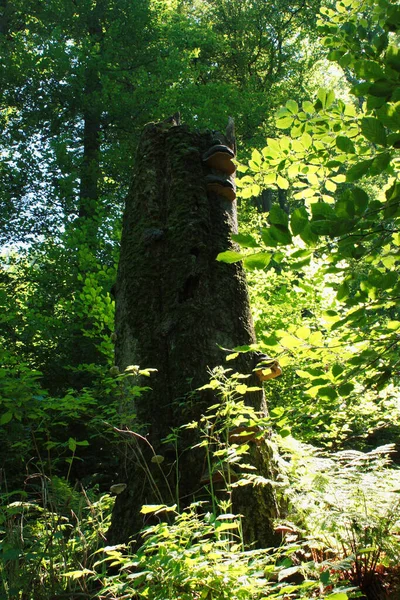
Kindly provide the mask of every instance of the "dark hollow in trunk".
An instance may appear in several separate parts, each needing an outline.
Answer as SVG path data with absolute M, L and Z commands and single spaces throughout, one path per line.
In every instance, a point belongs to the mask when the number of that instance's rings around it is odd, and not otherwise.
M 157 454 L 165 457 L 161 466 L 151 461 L 152 453 L 143 441 L 133 438 L 126 455 L 125 468 L 119 477 L 129 485 L 117 498 L 108 539 L 110 543 L 123 542 L 146 524 L 139 512 L 142 504 L 175 503 L 175 489 L 179 488 L 180 506 L 205 497 L 205 491 L 201 479 L 204 468 L 204 453 L 188 449 L 196 440 L 194 433 L 183 433 L 178 442 L 179 470 L 176 481 L 175 451 L 161 442 L 173 429 L 198 418 L 217 399 L 209 393 L 195 391 L 209 380 L 208 369 L 222 364 L 244 373 L 251 373 L 255 365 L 254 354 L 244 354 L 234 363 L 225 364 L 226 350 L 253 343 L 255 339 L 244 272 L 240 263 L 224 264 L 216 260 L 217 254 L 232 247 L 231 234 L 237 232 L 236 203 L 206 189 L 205 176 L 216 173 L 202 161 L 203 154 L 216 143 L 226 143 L 225 137 L 211 132 L 192 132 L 186 127 L 163 123 L 146 125 L 140 140 L 133 182 L 127 198 L 123 224 L 120 261 L 116 286 L 116 364 L 121 372 L 132 364 L 158 369 L 149 379 L 144 378 L 134 383 L 151 386 L 151 390 L 134 400 L 129 400 L 129 386 L 125 388 L 125 407 L 135 414 L 135 422 L 124 422 L 147 438 Z M 270 521 L 274 503 L 271 490 L 258 488 L 253 494 L 250 490 L 237 494 L 237 507 L 252 519 L 246 530 L 248 541 L 263 545 L 270 544 L 272 533 Z M 258 409 L 264 409 L 263 393 L 248 394 L 248 401 Z

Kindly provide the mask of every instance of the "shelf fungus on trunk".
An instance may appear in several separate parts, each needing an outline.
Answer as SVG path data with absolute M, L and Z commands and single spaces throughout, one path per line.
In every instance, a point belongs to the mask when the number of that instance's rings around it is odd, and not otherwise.
M 236 145 L 233 119 L 229 118 L 225 135 L 219 132 L 214 132 L 215 135 L 211 141 L 210 147 L 206 150 L 202 156 L 202 161 L 206 176 L 205 180 L 207 192 L 226 199 L 232 202 L 236 199 L 236 187 L 234 181 L 236 167 L 233 161 L 236 154 Z
M 276 378 L 282 374 L 282 370 L 280 366 L 278 361 L 266 355 L 260 354 L 257 358 L 259 359 L 254 370 L 260 382 L 261 382 Z
M 265 436 L 265 431 L 256 425 L 254 426 L 240 426 L 236 427 L 229 432 L 229 443 L 242 444 L 251 442 L 255 442 L 258 446 L 261 443 Z
M 216 144 L 211 147 L 203 156 L 203 162 L 209 167 L 230 175 L 234 174 L 236 170 L 236 167 L 232 160 L 235 156 L 234 152 L 228 146 L 221 144 Z
M 224 197 L 229 200 L 233 202 L 236 198 L 236 187 L 231 178 L 217 175 L 207 175 L 205 179 L 206 183 L 207 192 L 211 192 Z

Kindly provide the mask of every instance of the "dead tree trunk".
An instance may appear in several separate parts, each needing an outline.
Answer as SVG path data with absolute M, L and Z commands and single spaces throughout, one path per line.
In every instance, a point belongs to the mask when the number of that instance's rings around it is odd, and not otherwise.
M 255 342 L 244 271 L 240 263 L 226 264 L 216 261 L 217 254 L 233 246 L 229 236 L 237 231 L 236 205 L 230 184 L 225 191 L 218 184 L 218 171 L 202 159 L 210 148 L 228 143 L 222 135 L 189 131 L 187 127 L 162 123 L 147 125 L 140 140 L 133 182 L 127 199 L 123 225 L 120 261 L 116 287 L 116 364 L 121 372 L 132 364 L 158 369 L 149 379 L 135 383 L 152 386 L 150 390 L 131 404 L 131 410 L 135 415 L 136 430 L 150 442 L 156 454 L 166 458 L 161 465 L 153 461 L 147 444 L 139 439 L 134 440 L 135 446 L 126 456 L 126 469 L 121 478 L 128 486 L 117 498 L 109 538 L 110 543 L 120 542 L 137 533 L 144 523 L 139 512 L 142 504 L 174 503 L 177 488 L 182 504 L 201 498 L 204 457 L 197 451 L 189 449 L 195 438 L 178 438 L 179 469 L 176 473 L 174 451 L 161 443 L 173 429 L 198 418 L 216 399 L 195 390 L 209 380 L 208 369 L 225 363 L 226 350 Z M 273 500 L 270 490 L 259 491 L 255 494 L 238 497 L 238 509 L 252 513 L 247 529 L 249 541 L 265 545 L 271 542 L 271 516 Z M 250 374 L 255 365 L 254 354 L 242 354 L 233 368 Z M 252 394 L 249 399 L 258 410 L 264 406 L 262 392 Z

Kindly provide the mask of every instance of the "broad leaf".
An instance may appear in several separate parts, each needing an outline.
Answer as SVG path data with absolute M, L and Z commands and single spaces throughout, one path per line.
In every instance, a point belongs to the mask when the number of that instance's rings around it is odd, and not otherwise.
M 304 207 L 300 207 L 302 208 L 295 209 L 292 214 L 290 218 L 290 225 L 293 235 L 299 235 L 304 229 L 308 222 L 308 215 L 307 211 Z
M 343 136 L 338 136 L 336 139 L 336 144 L 339 149 L 343 152 L 350 154 L 355 154 L 356 150 L 353 141 L 347 137 Z
M 368 160 L 362 161 L 356 164 L 347 171 L 346 178 L 346 182 L 352 182 L 357 181 L 369 172 L 373 161 L 372 159 Z
M 244 260 L 244 266 L 250 270 L 255 269 L 262 269 L 266 267 L 270 262 L 272 255 L 271 253 L 264 252 L 260 252 L 255 254 L 247 256 Z
M 259 246 L 258 242 L 255 239 L 252 235 L 248 234 L 232 234 L 231 238 L 242 247 L 247 248 L 254 248 Z
M 237 262 L 245 257 L 241 253 L 229 250 L 218 254 L 216 260 L 220 262 L 228 263 L 229 264 Z
M 361 130 L 363 135 L 370 141 L 376 144 L 383 146 L 387 146 L 387 138 L 384 126 L 382 124 L 377 118 L 369 117 L 364 117 L 361 121 Z
M 282 225 L 286 227 L 288 226 L 288 220 L 289 218 L 287 213 L 281 208 L 276 204 L 274 204 L 271 208 L 269 215 L 269 219 L 271 223 L 271 224 L 278 225 Z

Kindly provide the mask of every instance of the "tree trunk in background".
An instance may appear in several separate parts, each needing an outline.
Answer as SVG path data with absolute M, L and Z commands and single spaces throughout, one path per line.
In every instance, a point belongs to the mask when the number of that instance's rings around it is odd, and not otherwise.
M 4 35 L 4 36 L 8 35 L 9 31 L 9 20 L 12 13 L 13 9 L 12 5 L 6 0 L 0 0 L 0 35 Z
M 93 55 L 89 56 L 85 71 L 85 84 L 83 94 L 83 119 L 84 123 L 83 134 L 83 155 L 80 173 L 79 208 L 79 223 L 83 222 L 86 229 L 86 239 L 89 246 L 94 252 L 97 248 L 97 235 L 99 215 L 99 182 L 101 174 L 100 165 L 100 138 L 102 105 L 101 94 L 101 85 L 99 69 L 102 59 L 102 40 L 103 36 L 102 25 L 106 2 L 102 0 L 97 0 L 88 16 L 87 29 L 91 46 L 94 48 Z
M 217 399 L 210 393 L 195 390 L 209 381 L 208 368 L 225 364 L 226 350 L 253 343 L 255 339 L 244 272 L 240 263 L 226 264 L 216 261 L 217 254 L 233 246 L 229 236 L 237 231 L 236 203 L 206 190 L 205 177 L 211 172 L 202 161 L 203 154 L 219 140 L 224 143 L 223 136 L 189 131 L 186 127 L 163 123 L 146 125 L 139 144 L 134 179 L 126 201 L 119 268 L 116 287 L 116 364 L 122 372 L 129 364 L 158 369 L 149 379 L 135 380 L 136 385 L 151 385 L 151 390 L 130 403 L 130 409 L 136 420 L 126 424 L 148 438 L 156 453 L 166 457 L 162 465 L 154 464 L 147 444 L 137 438 L 126 457 L 125 471 L 120 478 L 129 485 L 117 498 L 108 539 L 110 543 L 125 541 L 145 524 L 139 513 L 142 504 L 172 503 L 177 502 L 174 457 L 162 441 L 173 429 L 199 418 Z M 272 542 L 271 518 L 274 502 L 270 489 L 260 488 L 237 494 L 237 508 L 248 516 L 247 541 L 264 546 Z M 179 494 L 182 505 L 207 497 L 201 479 L 204 466 L 204 454 L 199 450 L 188 450 L 196 441 L 195 434 L 185 434 L 186 439 L 179 438 Z M 250 373 L 256 364 L 254 354 L 249 353 L 226 365 L 244 373 Z M 257 409 L 264 408 L 263 393 L 250 393 L 248 399 Z M 129 387 L 125 387 L 126 402 L 129 406 Z

